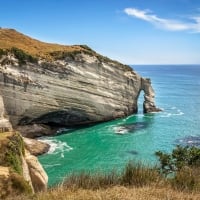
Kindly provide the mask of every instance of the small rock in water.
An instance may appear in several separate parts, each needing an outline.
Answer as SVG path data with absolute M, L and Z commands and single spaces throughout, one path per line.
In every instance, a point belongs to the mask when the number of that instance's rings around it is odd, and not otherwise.
M 121 135 L 128 133 L 132 133 L 138 130 L 146 128 L 148 125 L 146 122 L 138 122 L 131 124 L 127 124 L 121 125 L 117 127 L 115 127 L 115 133 L 119 134 L 123 134 Z
M 184 145 L 191 146 L 200 146 L 200 136 L 187 136 L 187 137 L 177 140 L 177 143 Z
M 134 150 L 129 150 L 131 151 L 125 151 L 128 153 L 134 155 L 138 155 L 139 153 L 138 152 Z

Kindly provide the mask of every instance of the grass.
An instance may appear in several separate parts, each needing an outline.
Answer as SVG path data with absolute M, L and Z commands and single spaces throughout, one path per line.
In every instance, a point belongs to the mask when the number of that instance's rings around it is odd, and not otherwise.
M 143 166 L 145 165 L 139 164 L 135 164 L 131 162 L 129 162 L 121 173 L 118 173 L 113 171 L 109 173 L 101 173 L 91 174 L 87 172 L 83 172 L 79 174 L 73 174 L 66 179 L 63 184 L 65 186 L 68 188 L 71 187 L 87 189 L 96 189 L 105 188 L 118 185 L 125 186 L 131 186 L 140 187 L 148 185 L 154 184 L 160 181 L 160 176 L 156 168 L 151 168 Z
M 23 200 L 67 200 L 78 199 L 83 200 L 96 199 L 109 200 L 113 199 L 118 200 L 118 199 L 129 200 L 175 200 L 195 200 L 200 199 L 200 188 L 194 187 L 198 185 L 200 180 L 194 178 L 200 175 L 199 169 L 196 169 L 195 173 L 191 176 L 194 170 L 181 172 L 177 177 L 170 179 L 166 179 L 158 173 L 156 168 L 145 167 L 144 165 L 140 164 L 136 164 L 129 162 L 121 173 L 112 172 L 107 174 L 103 173 L 92 174 L 84 172 L 79 174 L 74 174 L 67 178 L 63 183 L 59 185 L 49 189 L 45 192 L 37 193 L 34 195 L 22 195 L 8 198 L 8 199 Z
M 129 67 L 130 66 L 124 65 L 116 61 L 110 59 L 97 53 L 89 47 L 86 45 L 62 45 L 42 42 L 38 40 L 34 39 L 16 31 L 17 30 L 11 29 L 5 29 L 1 28 L 0 31 L 0 58 L 8 52 L 6 51 L 13 51 L 10 49 L 17 49 L 17 55 L 19 55 L 22 62 L 21 64 L 26 64 L 23 62 L 27 60 L 27 59 L 31 61 L 36 62 L 38 58 L 42 58 L 48 61 L 52 61 L 58 59 L 62 59 L 66 57 L 73 59 L 71 60 L 75 60 L 77 54 L 83 53 L 87 54 L 91 56 L 96 56 L 100 63 L 103 62 L 107 62 L 107 63 L 116 65 L 121 68 L 125 70 L 129 71 L 133 70 Z
M 24 153 L 24 145 L 21 136 L 16 132 L 10 132 L 8 133 L 1 133 L 1 137 L 0 156 L 1 160 L 0 161 L 0 165 L 2 166 L 9 167 L 17 173 L 22 174 L 22 162 L 21 158 Z

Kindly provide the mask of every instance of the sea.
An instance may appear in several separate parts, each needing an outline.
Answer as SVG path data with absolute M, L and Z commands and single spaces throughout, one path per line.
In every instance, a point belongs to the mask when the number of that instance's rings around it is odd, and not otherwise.
M 176 145 L 190 145 L 200 146 L 200 65 L 142 65 L 138 66 L 134 65 L 133 69 L 144 77 L 151 78 L 152 84 L 155 91 L 155 100 L 157 107 L 163 109 L 161 113 L 143 114 L 143 102 L 144 98 L 141 92 L 138 103 L 139 110 L 138 114 L 131 115 L 125 118 L 81 128 L 67 129 L 62 129 L 58 135 L 53 137 L 47 137 L 39 138 L 39 140 L 49 143 L 51 147 L 49 152 L 39 157 L 39 160 L 47 173 L 49 178 L 49 186 L 62 183 L 65 178 L 71 174 L 83 172 L 107 172 L 115 170 L 121 171 L 129 161 L 138 162 L 148 165 L 157 165 L 158 161 L 155 155 L 155 151 L 171 152 Z

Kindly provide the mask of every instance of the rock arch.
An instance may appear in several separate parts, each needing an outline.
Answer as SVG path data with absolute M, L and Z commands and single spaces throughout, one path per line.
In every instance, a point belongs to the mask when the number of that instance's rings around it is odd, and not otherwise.
M 143 111 L 145 113 L 159 112 L 162 110 L 156 107 L 154 97 L 155 99 L 155 93 L 151 84 L 151 79 L 149 78 L 141 78 L 141 90 L 145 91 L 144 92 L 144 96 Z

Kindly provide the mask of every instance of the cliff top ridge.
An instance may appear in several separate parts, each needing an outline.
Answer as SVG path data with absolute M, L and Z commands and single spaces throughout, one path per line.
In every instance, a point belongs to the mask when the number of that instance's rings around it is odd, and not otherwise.
M 65 57 L 66 56 L 74 56 L 77 54 L 82 52 L 88 54 L 92 56 L 95 56 L 101 61 L 112 63 L 119 65 L 126 68 L 127 70 L 131 70 L 131 68 L 116 61 L 112 60 L 97 53 L 89 47 L 86 45 L 64 45 L 49 43 L 43 42 L 32 38 L 17 31 L 13 29 L 4 28 L 0 28 L 0 50 L 11 50 L 12 48 L 16 48 L 21 50 L 30 55 L 37 58 L 42 58 L 50 61 L 52 60 L 61 59 Z

